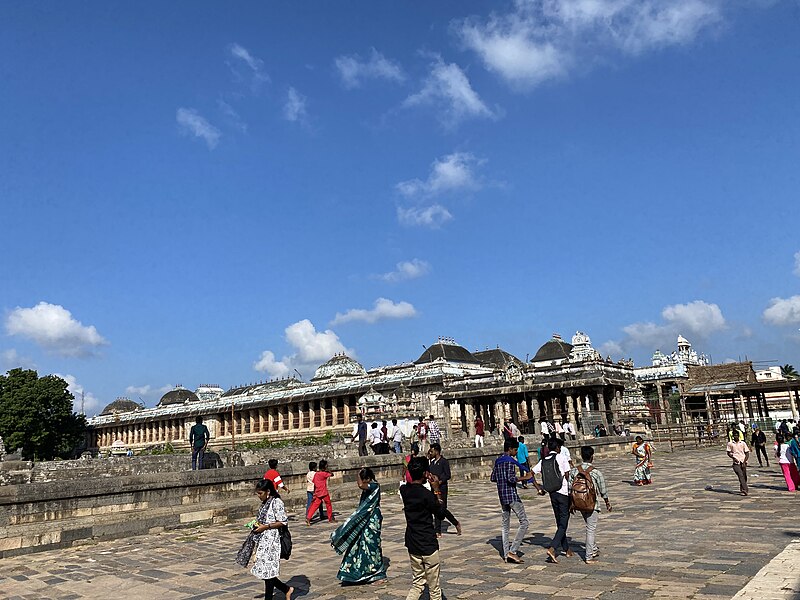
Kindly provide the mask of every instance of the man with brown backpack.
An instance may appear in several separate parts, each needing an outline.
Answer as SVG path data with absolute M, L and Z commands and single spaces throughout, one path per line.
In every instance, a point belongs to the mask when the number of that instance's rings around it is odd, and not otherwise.
M 569 474 L 570 492 L 570 509 L 572 513 L 579 511 L 584 519 L 586 526 L 585 561 L 588 564 L 596 563 L 599 549 L 596 543 L 596 530 L 600 511 L 599 498 L 603 498 L 608 512 L 612 512 L 612 507 L 608 498 L 607 487 L 603 474 L 593 466 L 594 449 L 590 446 L 584 446 L 580 449 L 582 464 L 571 469 Z

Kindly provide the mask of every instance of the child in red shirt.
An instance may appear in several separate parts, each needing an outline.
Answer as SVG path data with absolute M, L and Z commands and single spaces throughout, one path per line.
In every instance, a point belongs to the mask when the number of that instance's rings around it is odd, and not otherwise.
M 327 486 L 328 478 L 332 477 L 333 473 L 328 468 L 328 461 L 324 459 L 319 462 L 318 469 L 313 478 L 314 488 L 314 496 L 311 504 L 307 512 L 306 519 L 307 525 L 311 526 L 311 518 L 324 501 L 328 516 L 328 521 L 332 523 L 337 521 L 333 516 L 332 506 L 329 492 Z

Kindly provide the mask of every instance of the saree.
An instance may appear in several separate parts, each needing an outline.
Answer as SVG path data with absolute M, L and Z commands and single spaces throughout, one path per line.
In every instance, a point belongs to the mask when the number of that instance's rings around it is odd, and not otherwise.
M 371 482 L 368 489 L 363 492 L 359 506 L 351 516 L 331 534 L 331 544 L 337 554 L 344 555 L 336 578 L 347 584 L 370 583 L 386 578 L 386 566 L 383 559 L 381 547 L 381 534 L 382 514 L 380 508 L 380 486 L 375 482 Z
M 651 483 L 651 467 L 649 445 L 645 442 L 641 444 L 634 444 L 633 451 L 637 464 L 634 473 L 634 482 Z

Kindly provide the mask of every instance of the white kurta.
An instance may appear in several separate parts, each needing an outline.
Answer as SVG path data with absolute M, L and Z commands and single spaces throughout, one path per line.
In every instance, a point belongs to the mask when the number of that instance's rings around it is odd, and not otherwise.
M 253 575 L 261 579 L 271 579 L 279 576 L 280 564 L 280 538 L 278 529 L 272 529 L 262 532 L 255 555 L 255 561 L 251 571 Z M 269 523 L 279 521 L 288 524 L 288 518 L 283 501 L 279 498 L 272 498 L 261 523 Z

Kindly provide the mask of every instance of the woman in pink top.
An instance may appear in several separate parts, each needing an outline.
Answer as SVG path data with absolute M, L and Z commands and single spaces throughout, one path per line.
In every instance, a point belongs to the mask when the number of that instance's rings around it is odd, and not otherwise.
M 337 521 L 333 516 L 332 504 L 327 486 L 328 479 L 333 476 L 332 472 L 328 470 L 328 461 L 323 459 L 319 462 L 318 469 L 313 478 L 314 488 L 314 497 L 306 515 L 306 521 L 307 525 L 311 526 L 311 518 L 324 501 L 328 517 L 328 521 L 332 523 Z
M 793 492 L 800 488 L 800 475 L 794 463 L 790 450 L 790 445 L 786 443 L 782 434 L 776 435 L 775 450 L 775 454 L 778 460 L 786 482 L 788 490 Z

